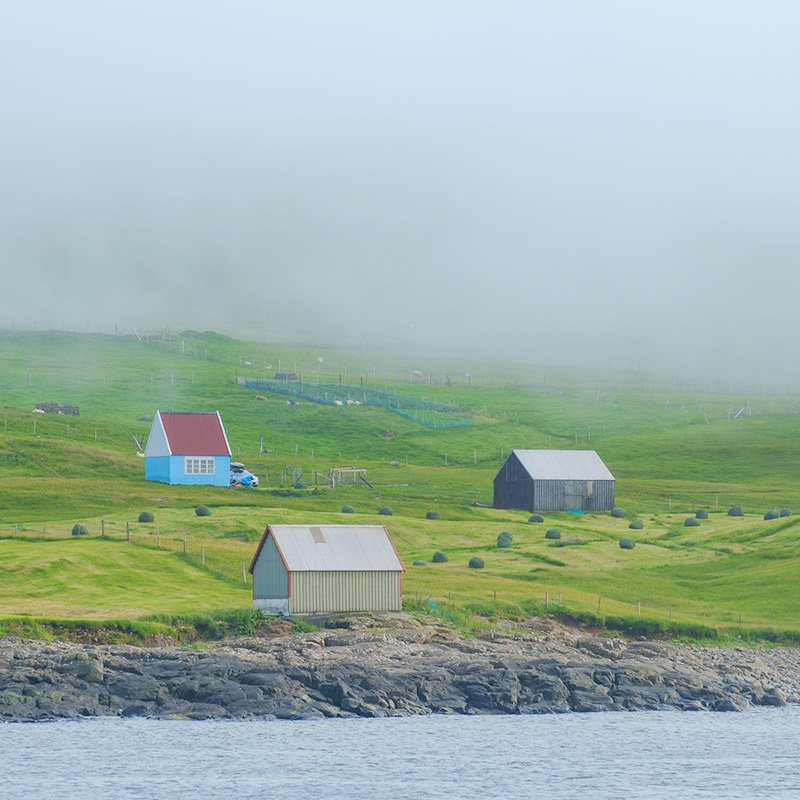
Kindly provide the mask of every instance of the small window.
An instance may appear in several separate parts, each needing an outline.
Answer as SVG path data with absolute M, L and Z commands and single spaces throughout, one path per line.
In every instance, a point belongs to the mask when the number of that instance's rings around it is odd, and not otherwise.
M 185 457 L 185 474 L 206 474 L 211 475 L 215 474 L 215 460 L 212 458 L 205 458 Z

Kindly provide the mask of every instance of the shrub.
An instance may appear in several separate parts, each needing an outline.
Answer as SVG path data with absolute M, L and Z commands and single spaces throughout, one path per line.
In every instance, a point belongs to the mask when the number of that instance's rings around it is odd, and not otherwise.
M 294 488 L 299 490 L 306 489 L 307 485 L 302 479 L 298 479 L 294 484 Z
M 412 565 L 415 566 L 422 566 L 426 565 L 426 562 L 421 560 L 416 560 L 418 561 L 414 561 Z
M 393 514 L 393 510 L 388 506 L 384 506 L 379 509 L 378 513 L 379 515 L 383 515 L 392 516 Z
M 771 520 L 779 518 L 780 514 L 776 509 L 773 509 L 764 514 L 764 520 Z
M 743 508 L 740 504 L 739 506 L 735 506 L 730 508 L 727 515 L 738 517 L 744 516 Z
M 786 517 L 791 516 L 791 512 L 789 508 L 782 508 L 780 512 L 780 516 L 782 517 Z
M 635 548 L 635 544 L 631 538 L 627 537 L 623 537 L 619 542 L 619 547 L 622 549 L 626 549 L 631 550 Z
M 71 534 L 73 536 L 88 536 L 88 530 L 83 524 L 77 524 L 72 527 Z
M 628 527 L 631 529 L 638 530 L 642 530 L 644 526 L 642 521 L 638 520 L 635 520 L 630 523 Z
M 484 568 L 484 560 L 476 556 L 471 558 L 467 566 L 472 569 L 480 569 Z
M 503 531 L 498 537 L 497 542 L 497 547 L 510 547 L 513 541 L 513 537 L 511 533 Z
M 205 506 L 201 505 L 195 509 L 195 514 L 198 516 L 210 516 L 211 512 L 209 508 Z
M 685 519 L 684 523 L 684 527 L 696 527 L 700 526 L 700 520 L 695 517 L 690 517 Z
M 611 512 L 611 516 L 617 518 L 623 518 L 627 515 L 624 509 L 618 507 L 614 507 Z
M 448 561 L 448 557 L 446 553 L 441 551 L 436 551 L 433 555 L 432 562 L 437 563 L 442 563 Z
M 154 522 L 154 516 L 152 512 L 144 511 L 139 514 L 138 521 L 141 522 Z
M 532 523 L 540 523 L 544 522 L 544 518 L 542 515 L 538 514 L 534 514 L 530 516 L 528 521 Z
M 252 636 L 260 624 L 264 622 L 264 615 L 260 609 L 239 609 L 233 612 L 229 621 L 230 630 L 236 636 Z
M 440 512 L 436 510 L 429 510 L 426 514 L 426 519 L 433 520 L 440 520 Z
M 552 528 L 547 530 L 545 534 L 545 538 L 548 539 L 557 540 L 561 538 L 561 532 L 556 528 Z
M 351 514 L 355 513 L 355 512 L 354 508 L 350 505 L 348 504 L 344 504 L 341 510 L 341 513 Z
M 699 508 L 696 513 L 695 515 L 697 519 L 702 519 L 700 520 L 708 519 L 708 513 L 705 509 L 701 508 Z

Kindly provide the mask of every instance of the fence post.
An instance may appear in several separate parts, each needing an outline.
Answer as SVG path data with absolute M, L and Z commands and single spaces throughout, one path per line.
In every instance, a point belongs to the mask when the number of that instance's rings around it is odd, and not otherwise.
M 129 522 L 126 521 L 126 540 L 129 541 L 131 540 Z
M 183 537 L 183 552 L 185 555 L 186 551 L 186 537 Z

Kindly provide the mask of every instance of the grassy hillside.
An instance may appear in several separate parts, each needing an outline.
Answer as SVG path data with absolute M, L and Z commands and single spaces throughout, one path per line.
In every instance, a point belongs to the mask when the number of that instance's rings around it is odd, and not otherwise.
M 789 585 L 799 549 L 794 516 L 766 523 L 761 517 L 769 508 L 800 508 L 796 453 L 800 442 L 796 387 L 669 378 L 617 369 L 598 371 L 427 359 L 419 356 L 264 347 L 212 334 L 183 333 L 166 342 L 72 333 L 0 333 L 0 538 L 0 567 L 4 580 L 0 616 L 27 614 L 100 619 L 248 605 L 241 572 L 267 522 L 340 521 L 344 502 L 356 507 L 358 521 L 386 523 L 408 568 L 403 588 L 408 601 L 429 600 L 444 609 L 469 602 L 540 611 L 546 601 L 578 613 L 629 615 L 739 627 L 800 629 Z M 527 514 L 471 505 L 491 503 L 491 480 L 513 447 L 596 449 L 617 478 L 617 502 L 629 512 L 623 521 L 606 515 L 549 515 L 544 525 L 527 523 Z M 134 436 L 144 446 L 154 410 L 221 411 L 234 454 L 262 478 L 259 490 L 169 486 L 145 482 Z M 234 380 L 270 376 L 279 370 L 301 373 L 304 380 L 373 388 L 460 406 L 474 426 L 434 430 L 380 408 L 325 406 L 266 393 L 263 400 Z M 365 468 L 372 487 L 327 487 L 322 476 L 338 465 Z M 36 402 L 79 405 L 80 417 L 31 413 Z M 544 540 L 544 530 L 554 525 L 585 543 L 561 547 Z M 702 505 L 712 514 L 699 528 L 683 528 L 683 519 Z M 90 528 L 90 538 L 72 541 L 70 529 L 78 521 Z M 495 547 L 502 529 L 514 535 L 512 548 Z M 634 551 L 621 551 L 617 541 L 625 534 L 637 541 Z M 212 508 L 212 516 L 201 520 L 192 511 L 200 503 Z M 448 551 L 447 564 L 429 564 L 436 549 Z M 484 570 L 466 569 L 472 554 L 484 558 Z M 302 472 L 307 491 L 292 490 L 292 477 Z M 137 523 L 141 510 L 155 511 L 155 523 Z M 727 508 L 741 503 L 746 517 L 727 517 Z M 632 518 L 644 521 L 641 532 L 627 529 Z M 378 507 L 389 504 L 393 517 L 377 516 Z M 751 413 L 730 419 L 747 400 Z M 442 520 L 425 520 L 429 509 L 439 510 Z

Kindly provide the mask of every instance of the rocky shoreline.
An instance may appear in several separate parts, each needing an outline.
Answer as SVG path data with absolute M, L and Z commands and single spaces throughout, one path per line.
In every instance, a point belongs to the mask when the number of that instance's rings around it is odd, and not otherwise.
M 266 718 L 299 719 L 348 716 L 377 717 L 435 713 L 466 714 L 527 714 L 629 710 L 688 710 L 743 711 L 754 706 L 779 706 L 800 702 L 800 650 L 722 648 L 611 638 L 566 628 L 546 620 L 531 620 L 512 630 L 499 627 L 477 638 L 463 638 L 448 629 L 391 616 L 346 620 L 347 627 L 308 633 L 241 638 L 199 649 L 175 646 L 149 647 L 41 642 L 8 637 L 0 640 L 0 721 L 33 721 L 102 716 L 135 716 L 157 718 Z

